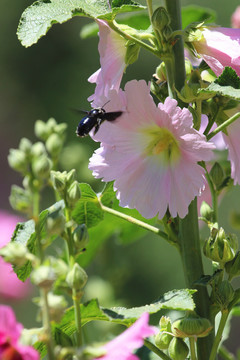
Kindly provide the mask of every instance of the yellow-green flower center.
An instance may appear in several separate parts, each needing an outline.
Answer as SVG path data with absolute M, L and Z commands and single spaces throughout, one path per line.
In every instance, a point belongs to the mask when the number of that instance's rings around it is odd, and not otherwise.
M 156 156 L 166 165 L 172 164 L 177 162 L 180 156 L 180 150 L 179 145 L 177 140 L 174 136 L 168 129 L 156 127 L 155 126 L 144 131 L 144 135 L 148 138 L 147 144 L 145 150 L 145 154 L 148 156 Z

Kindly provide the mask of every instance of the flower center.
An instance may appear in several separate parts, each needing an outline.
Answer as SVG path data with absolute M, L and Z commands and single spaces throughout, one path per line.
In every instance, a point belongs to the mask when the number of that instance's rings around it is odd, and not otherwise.
M 147 145 L 145 149 L 146 155 L 151 156 L 157 156 L 163 163 L 167 165 L 172 164 L 177 162 L 180 156 L 180 152 L 179 145 L 177 140 L 169 130 L 165 128 L 154 127 L 150 129 L 145 130 L 144 132 L 148 137 L 148 141 Z

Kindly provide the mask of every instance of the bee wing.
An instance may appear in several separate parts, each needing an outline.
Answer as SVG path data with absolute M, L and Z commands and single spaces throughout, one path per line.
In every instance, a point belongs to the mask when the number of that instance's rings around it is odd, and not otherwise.
M 70 108 L 71 111 L 79 114 L 87 114 L 90 112 L 85 110 L 74 108 Z
M 104 117 L 104 120 L 111 121 L 113 121 L 122 115 L 123 112 L 121 111 L 118 111 L 114 112 L 106 112 L 103 117 Z

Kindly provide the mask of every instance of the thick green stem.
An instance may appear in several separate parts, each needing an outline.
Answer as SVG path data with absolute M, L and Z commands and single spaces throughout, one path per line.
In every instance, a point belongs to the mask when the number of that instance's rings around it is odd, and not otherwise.
M 226 324 L 227 319 L 230 311 L 226 310 L 222 312 L 221 318 L 218 329 L 215 339 L 213 344 L 211 353 L 209 359 L 210 360 L 214 360 L 216 356 L 218 348 L 219 345 L 221 340 L 224 328 Z
M 179 234 L 180 250 L 183 266 L 186 284 L 189 288 L 196 287 L 198 291 L 195 296 L 196 310 L 200 316 L 209 318 L 209 310 L 210 302 L 206 287 L 198 287 L 193 285 L 195 281 L 199 279 L 203 274 L 203 268 L 200 244 L 198 223 L 197 204 L 196 198 L 190 205 L 189 207 L 187 216 L 183 219 L 179 219 Z M 185 78 L 185 63 L 184 54 L 183 39 L 179 36 L 173 48 L 175 59 L 175 86 L 178 91 L 180 91 L 184 84 Z M 165 0 L 167 10 L 171 20 L 171 26 L 173 31 L 181 30 L 181 5 L 180 0 Z M 212 344 L 212 340 L 211 336 L 207 336 L 206 338 L 198 339 L 197 346 L 199 360 L 204 360 L 209 359 Z
M 149 341 L 148 340 L 144 340 L 144 345 L 147 347 L 153 352 L 157 355 L 160 356 L 158 357 L 164 360 L 170 360 L 172 359 L 161 350 L 159 349 L 153 344 Z
M 82 346 L 82 332 L 81 319 L 81 315 L 80 302 L 79 298 L 75 289 L 73 289 L 72 297 L 74 306 L 75 319 L 76 329 L 77 329 L 76 334 L 76 342 L 78 347 Z
M 195 348 L 195 339 L 192 337 L 190 337 L 189 340 L 190 348 L 191 360 L 197 360 Z
M 49 312 L 48 299 L 48 292 L 44 289 L 40 289 L 41 299 L 42 297 L 43 303 L 43 312 L 42 310 L 43 316 L 43 324 L 44 330 L 47 336 L 46 344 L 48 352 L 48 358 L 49 360 L 53 360 L 55 359 L 54 352 L 54 346 L 51 329 L 50 316 Z

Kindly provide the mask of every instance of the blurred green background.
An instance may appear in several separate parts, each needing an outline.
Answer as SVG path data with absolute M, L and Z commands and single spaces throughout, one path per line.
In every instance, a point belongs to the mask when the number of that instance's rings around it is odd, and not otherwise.
M 29 0 L 19 0 L 12 2 L 1 0 L 0 5 L 1 42 L 0 53 L 0 102 L 1 110 L 0 155 L 1 177 L 1 208 L 10 210 L 8 198 L 12 184 L 21 184 L 21 178 L 7 166 L 7 156 L 10 148 L 17 148 L 20 140 L 24 136 L 36 142 L 33 130 L 35 120 L 40 119 L 46 121 L 49 117 L 53 117 L 59 122 L 68 122 L 68 136 L 65 150 L 62 157 L 64 169 L 69 170 L 74 166 L 79 169 L 79 181 L 90 181 L 94 189 L 99 189 L 99 183 L 94 180 L 87 169 L 87 161 L 93 150 L 98 145 L 88 138 L 84 139 L 76 138 L 75 131 L 79 117 L 69 109 L 74 108 L 89 109 L 88 97 L 94 92 L 94 85 L 88 83 L 87 78 L 99 68 L 99 57 L 97 48 L 98 38 L 81 40 L 79 35 L 81 27 L 90 20 L 78 17 L 62 25 L 57 24 L 35 45 L 26 49 L 19 43 L 16 34 L 19 19 L 24 9 L 33 2 Z M 101 250 L 96 260 L 87 271 L 111 283 L 110 290 L 111 298 L 117 297 L 124 306 L 136 306 L 151 302 L 170 289 L 184 287 L 180 260 L 175 250 L 158 237 L 150 236 L 145 236 L 137 242 L 132 243 L 128 246 L 122 246 L 115 237 L 111 238 Z M 226 0 L 212 0 L 190 1 L 184 0 L 181 5 L 194 4 L 209 7 L 217 12 L 217 23 L 223 26 L 229 27 L 231 15 L 239 4 L 239 0 L 229 0 L 226 7 Z M 123 81 L 135 78 L 149 80 L 157 65 L 157 60 L 142 49 L 137 63 L 129 67 Z M 224 201 L 220 215 L 222 224 L 229 231 L 228 216 L 222 210 L 227 208 L 239 210 L 239 188 L 228 194 Z M 34 313 L 28 316 L 23 315 L 29 302 L 15 305 L 19 319 L 27 326 L 34 324 Z M 163 5 L 162 1 L 155 1 L 155 5 Z

